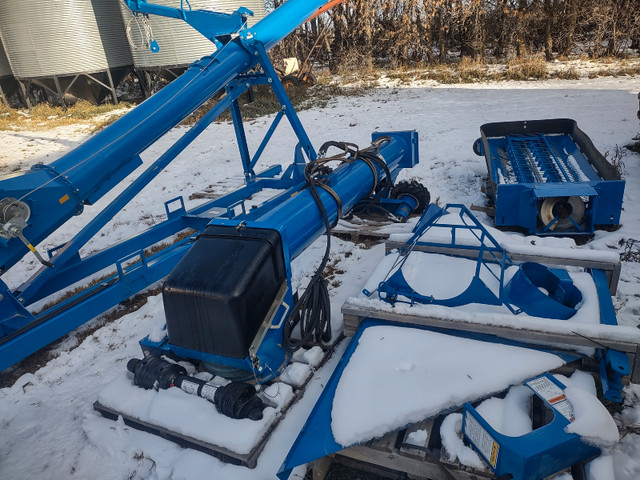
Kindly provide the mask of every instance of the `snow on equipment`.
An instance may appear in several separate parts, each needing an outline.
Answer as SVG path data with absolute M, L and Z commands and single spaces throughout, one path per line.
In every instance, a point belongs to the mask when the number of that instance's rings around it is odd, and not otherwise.
M 619 224 L 625 182 L 621 178 L 619 173 L 595 147 L 589 137 L 570 118 L 528 121 L 491 123 L 480 126 L 481 137 L 474 142 L 473 149 L 477 155 L 485 156 L 489 177 L 486 192 L 495 206 L 495 226 L 520 227 L 535 235 L 577 235 L 592 234 L 597 227 L 613 227 Z
M 248 29 L 246 8 L 230 14 L 160 6 L 141 0 L 126 0 L 132 11 L 182 19 L 214 43 L 218 50 L 191 65 L 183 75 L 122 118 L 50 165 L 36 165 L 26 174 L 0 180 L 0 275 L 32 251 L 43 268 L 13 291 L 0 280 L 0 370 L 6 368 L 161 279 L 166 325 L 139 341 L 145 358 L 129 360 L 127 370 L 99 391 L 94 408 L 106 416 L 238 464 L 254 467 L 267 439 L 332 349 L 329 294 L 322 274 L 329 258 L 332 228 L 348 211 L 383 211 L 399 223 L 428 206 L 430 193 L 416 181 L 393 184 L 400 171 L 418 163 L 418 137 L 415 131 L 375 132 L 368 148 L 334 140 L 314 149 L 266 52 L 297 26 L 341 0 L 290 0 Z M 395 251 L 383 258 L 360 297 L 343 304 L 344 333 L 354 336 L 281 469 L 283 479 L 294 466 L 477 401 L 562 365 L 596 359 L 605 398 L 620 402 L 623 376 L 638 374 L 640 332 L 617 324 L 611 298 L 620 272 L 619 259 L 596 252 L 572 258 L 531 251 L 513 252 L 461 205 L 431 206 Z M 498 225 L 518 225 L 540 234 L 590 234 L 596 226 L 618 224 L 624 183 L 572 120 L 486 124 L 474 149 L 487 157 Z M 166 220 L 130 239 L 84 257 L 79 252 L 94 236 L 227 108 L 231 113 L 246 185 L 238 190 L 187 211 L 181 197 L 165 202 Z M 597 454 L 560 431 L 556 421 L 538 431 L 551 432 L 552 439 L 536 446 L 541 454 L 564 458 L 543 471 L 538 463 L 508 454 L 538 441 L 534 437 L 512 440 L 497 437 L 470 406 L 465 409 L 465 434 L 481 453 L 485 447 L 472 425 L 475 421 L 499 446 L 484 457 L 496 472 L 534 478 Z M 35 247 L 63 224 L 110 191 L 143 163 L 139 154 L 219 92 L 218 102 L 69 241 L 43 254 Z M 281 107 L 253 155 L 249 151 L 238 98 L 254 85 L 270 85 Z M 298 141 L 291 165 L 256 173 L 258 162 L 283 116 L 288 120 Z M 324 233 L 327 237 L 325 254 L 304 292 L 293 291 L 291 262 Z M 93 281 L 92 285 L 37 314 L 35 305 L 73 285 Z M 249 209 L 244 202 L 263 190 L 274 189 L 277 195 Z M 391 387 L 382 392 L 377 382 L 384 376 Z M 383 410 L 369 410 L 391 395 Z M 460 357 L 460 353 L 476 352 L 472 362 Z M 329 421 L 330 417 L 346 419 L 340 426 Z
M 46 266 L 14 291 L 0 280 L 0 370 L 11 365 L 168 275 L 191 247 L 197 234 L 203 234 L 196 243 L 222 245 L 232 241 L 240 245 L 237 255 L 271 281 L 269 288 L 248 312 L 232 300 L 216 304 L 229 306 L 230 321 L 249 318 L 248 332 L 226 331 L 235 337 L 227 352 L 216 345 L 196 345 L 184 336 L 184 331 L 170 314 L 169 329 L 180 349 L 203 348 L 203 354 L 219 354 L 250 370 L 265 367 L 254 359 L 262 341 L 251 342 L 257 336 L 267 337 L 267 343 L 282 343 L 274 326 L 283 327 L 286 313 L 293 305 L 290 283 L 286 281 L 289 262 L 326 229 L 322 209 L 330 225 L 365 197 L 378 198 L 388 197 L 392 181 L 401 169 L 417 163 L 417 137 L 413 131 L 375 135 L 372 148 L 345 152 L 346 163 L 327 176 L 304 166 L 318 158 L 265 52 L 300 24 L 329 4 L 325 1 L 290 1 L 251 28 L 243 28 L 246 11 L 227 14 L 172 9 L 137 0 L 128 2 L 130 9 L 185 19 L 219 47 L 215 53 L 194 63 L 184 74 L 148 100 L 80 146 L 49 165 L 36 165 L 26 174 L 0 180 L 0 273 L 6 272 L 30 251 Z M 136 236 L 104 250 L 82 257 L 78 251 L 227 108 L 232 113 L 246 185 L 236 192 L 186 211 L 181 197 L 168 201 L 165 206 L 167 220 Z M 35 246 L 86 206 L 95 202 L 142 164 L 139 154 L 219 91 L 227 93 L 205 115 L 127 187 L 72 239 L 42 255 Z M 270 85 L 282 106 L 253 156 L 248 149 L 238 98 L 253 85 Z M 256 174 L 257 162 L 283 117 L 288 119 L 299 141 L 293 162 L 283 174 L 280 165 Z M 107 270 L 113 272 L 90 288 L 36 315 L 27 307 L 84 279 L 91 279 Z M 247 213 L 244 201 L 267 187 L 284 193 Z M 267 347 L 270 367 L 276 374 L 286 356 Z M 147 248 L 168 241 L 180 232 L 189 236 L 152 255 Z M 408 194 L 398 199 L 386 199 L 395 208 L 402 209 L 414 202 Z M 178 303 L 179 288 L 168 287 L 168 307 Z M 193 259 L 202 248 L 198 247 L 189 257 Z M 318 183 L 317 191 L 307 183 Z
M 490 305 L 504 305 L 514 314 L 526 313 L 532 316 L 567 320 L 577 312 L 576 307 L 582 300 L 582 294 L 574 285 L 566 270 L 553 270 L 535 262 L 524 262 L 516 267 L 504 249 L 464 205 L 447 205 L 444 209 L 432 204 L 414 229 L 413 236 L 401 249 L 395 262 L 383 281 L 378 284 L 376 288 L 379 298 L 392 304 L 397 302 L 435 304 L 454 307 L 474 303 L 482 303 Z M 471 282 L 463 292 L 451 298 L 439 299 L 432 295 L 421 294 L 411 287 L 403 275 L 403 266 L 420 240 L 426 233 L 433 234 L 433 230 L 446 230 L 445 237 L 450 231 L 451 241 L 440 245 L 447 247 L 463 247 L 469 252 L 476 252 L 475 269 Z M 498 292 L 493 292 L 486 282 L 493 280 L 498 284 Z M 472 244 L 459 245 L 460 238 L 470 240 Z M 506 283 L 505 274 L 507 269 L 511 270 L 510 280 Z M 371 296 L 369 291 L 364 293 Z
M 227 14 L 161 6 L 141 0 L 131 0 L 126 3 L 134 12 L 181 18 L 214 43 L 218 50 L 190 66 L 182 76 L 119 120 L 50 165 L 38 165 L 26 174 L 0 180 L 0 273 L 4 273 L 31 250 L 44 267 L 15 291 L 0 281 L 0 369 L 4 369 L 145 288 L 164 279 L 163 296 L 167 328 L 140 341 L 145 358 L 129 361 L 128 372 L 101 390 L 94 408 L 110 418 L 123 417 L 127 423 L 252 468 L 269 434 L 320 363 L 323 355 L 294 354 L 304 346 L 331 349 L 330 304 L 323 271 L 329 257 L 331 227 L 354 207 L 381 206 L 400 222 L 427 202 L 415 196 L 415 189 L 394 188 L 394 180 L 403 168 L 412 168 L 418 161 L 418 139 L 415 131 L 375 132 L 370 146 L 362 149 L 351 143 L 329 141 L 316 152 L 299 120 L 266 52 L 294 28 L 338 1 L 290 0 L 250 28 L 246 27 L 247 10 Z M 186 211 L 182 197 L 165 203 L 167 220 L 114 246 L 82 257 L 79 252 L 108 222 L 226 109 L 231 112 L 246 185 L 235 192 Z M 142 164 L 141 153 L 218 92 L 224 94 L 205 115 L 132 182 L 71 240 L 47 252 L 47 259 L 34 247 L 86 206 L 96 202 Z M 238 98 L 254 85 L 269 85 L 282 107 L 253 155 L 249 151 Z M 279 165 L 257 174 L 257 163 L 283 117 L 289 121 L 298 141 L 291 165 L 283 172 Z M 298 295 L 292 284 L 291 262 L 322 234 L 327 232 L 326 253 L 306 289 Z M 93 285 L 37 314 L 29 307 L 77 283 L 98 279 Z M 265 188 L 279 191 L 270 199 L 249 209 L 244 202 Z M 268 383 L 259 393 L 245 382 Z M 176 400 L 185 406 L 182 414 L 174 414 Z M 163 360 L 161 356 L 180 360 L 180 365 Z M 207 400 L 215 402 L 217 409 L 207 408 Z
M 544 404 L 551 412 L 549 423 L 539 425 L 530 433 L 515 437 L 501 434 L 486 421 L 470 403 L 464 405 L 462 430 L 465 437 L 482 456 L 493 472 L 501 479 L 510 474 L 513 479 L 536 480 L 548 476 L 580 462 L 597 457 L 600 453 L 599 448 L 586 444 L 576 433 L 566 433 L 565 428 L 575 420 L 572 406 L 563 393 L 565 386 L 551 375 L 547 373 L 523 382 L 536 395 L 532 398 L 534 405 L 544 402 L 538 409 L 536 420 L 541 423 L 545 420 Z
M 259 420 L 263 418 L 262 410 L 264 406 L 260 398 L 256 396 L 255 386 L 241 382 L 232 382 L 223 386 L 215 385 L 194 377 L 188 376 L 185 368 L 177 364 L 171 363 L 155 355 L 148 355 L 142 359 L 131 359 L 127 365 L 127 369 L 134 374 L 134 383 L 145 389 L 167 389 L 175 386 L 187 393 L 199 396 L 208 400 L 214 404 L 219 412 L 231 418 L 239 419 L 248 418 L 252 420 Z
M 442 208 L 431 204 L 410 234 L 394 234 L 387 243 L 388 252 L 371 275 L 360 297 L 348 299 L 342 306 L 345 334 L 354 336 L 283 464 L 278 477 L 286 479 L 295 466 L 332 454 L 378 466 L 410 472 L 429 472 L 429 478 L 483 478 L 487 473 L 465 470 L 438 460 L 440 442 L 430 440 L 420 462 L 400 447 L 380 448 L 381 444 L 400 445 L 405 429 L 415 424 L 437 425 L 439 416 L 459 409 L 464 415 L 466 436 L 484 456 L 487 465 L 501 478 L 541 479 L 571 466 L 582 465 L 600 452 L 575 435 L 563 430 L 570 421 L 558 412 L 563 395 L 547 395 L 563 386 L 544 373 L 558 367 L 541 358 L 524 359 L 535 352 L 555 355 L 573 369 L 578 367 L 598 371 L 605 400 L 621 402 L 623 375 L 637 380 L 640 373 L 640 333 L 634 328 L 617 325 L 611 296 L 620 270 L 619 258 L 606 252 L 571 252 L 543 247 L 513 245 L 480 223 L 464 205 L 448 205 Z M 542 422 L 534 432 L 515 438 L 499 435 L 470 405 L 533 376 L 528 385 L 552 407 L 555 416 L 551 423 Z M 508 354 L 509 361 L 491 358 L 507 346 L 522 349 Z M 540 382 L 550 382 L 547 389 L 538 388 Z M 402 336 L 398 331 L 420 329 Z M 428 437 L 440 438 L 437 429 Z M 394 405 L 389 414 L 383 405 Z M 379 383 L 388 386 L 381 394 Z

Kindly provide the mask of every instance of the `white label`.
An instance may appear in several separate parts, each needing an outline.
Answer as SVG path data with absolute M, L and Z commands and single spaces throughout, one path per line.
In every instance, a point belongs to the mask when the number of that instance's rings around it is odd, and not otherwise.
M 199 389 L 199 384 L 187 380 L 183 380 L 181 384 L 181 389 L 187 393 L 194 395 L 197 395 L 198 387 Z
M 217 389 L 217 387 L 213 385 L 207 383 L 207 384 L 203 385 L 202 390 L 200 396 L 212 402 L 214 402 L 214 396 Z
M 469 413 L 465 411 L 465 434 L 489 463 L 495 469 L 497 462 L 499 450 L 499 445 L 475 418 Z
M 571 422 L 575 420 L 574 414 L 572 406 L 566 398 L 561 388 L 555 383 L 545 376 L 541 376 L 531 380 L 526 383 L 536 394 L 542 398 L 569 421 Z

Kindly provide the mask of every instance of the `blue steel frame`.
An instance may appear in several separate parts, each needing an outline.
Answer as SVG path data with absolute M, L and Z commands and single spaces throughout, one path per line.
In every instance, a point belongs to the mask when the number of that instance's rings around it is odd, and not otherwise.
M 393 322 L 384 321 L 373 318 L 364 318 L 355 334 L 351 339 L 330 378 L 323 389 L 318 400 L 311 411 L 304 425 L 289 451 L 278 472 L 277 477 L 282 480 L 287 479 L 295 467 L 340 451 L 348 446 L 337 443 L 332 433 L 330 419 L 335 394 L 342 375 L 357 347 L 361 336 L 367 327 L 394 324 Z M 578 360 L 580 356 L 576 354 L 539 347 L 535 347 L 517 342 L 502 339 L 486 334 L 477 334 L 452 330 L 422 326 L 398 324 L 403 327 L 437 332 L 453 336 L 494 343 L 530 348 L 551 353 L 559 356 L 568 363 Z M 457 410 L 460 406 L 452 406 L 451 411 Z
M 229 226 L 237 228 L 260 228 L 278 231 L 282 240 L 283 255 L 286 271 L 286 281 L 281 298 L 274 299 L 272 314 L 262 321 L 262 326 L 245 358 L 232 358 L 182 347 L 171 343 L 171 339 L 166 335 L 160 341 L 146 337 L 140 343 L 144 353 L 191 359 L 242 370 L 252 374 L 257 382 L 265 382 L 277 376 L 288 362 L 289 356 L 282 346 L 283 325 L 288 319 L 288 314 L 293 305 L 290 262 L 325 231 L 324 221 L 319 208 L 308 189 L 301 189 L 299 184 L 283 192 L 272 200 L 239 217 L 233 219 L 221 217 L 211 220 L 210 225 Z M 374 179 L 385 176 L 382 166 L 374 165 L 375 171 L 364 160 L 340 164 L 325 180 L 325 185 L 331 189 L 341 201 L 343 213 L 348 212 L 365 196 L 374 189 Z M 411 168 L 417 161 L 417 132 L 401 132 L 375 133 L 373 139 L 384 136 L 389 140 L 379 149 L 379 157 L 384 159 L 393 179 L 404 168 Z M 331 225 L 337 221 L 339 210 L 335 198 L 324 189 L 320 189 L 318 193 Z
M 473 150 L 478 155 L 485 156 L 489 177 L 487 193 L 495 203 L 495 222 L 497 226 L 519 226 L 536 235 L 579 235 L 592 234 L 596 227 L 618 225 L 620 218 L 625 182 L 606 159 L 599 153 L 587 135 L 578 128 L 574 119 L 551 119 L 520 122 L 508 122 L 492 123 L 481 126 L 482 137 L 474 141 Z M 581 197 L 585 205 L 584 220 L 579 224 L 569 216 L 572 228 L 559 230 L 554 228 L 560 217 L 556 217 L 543 226 L 539 220 L 539 205 L 545 198 L 564 198 Z
M 55 264 L 55 269 L 43 268 L 13 292 L 0 279 L 0 303 L 2 310 L 0 321 L 0 372 L 82 324 L 165 277 L 173 268 L 191 245 L 194 235 L 203 230 L 213 217 L 232 219 L 236 216 L 233 208 L 264 188 L 285 190 L 300 184 L 304 181 L 302 173 L 306 159 L 315 160 L 316 153 L 261 43 L 257 42 L 245 42 L 246 46 L 258 60 L 264 72 L 241 75 L 228 83 L 225 96 L 163 154 L 142 173 L 70 241 L 49 251 L 49 257 Z M 132 199 L 172 161 L 227 108 L 231 110 L 245 178 L 246 186 L 229 195 L 206 203 L 187 212 L 181 197 L 165 203 L 168 220 L 130 239 L 84 258 L 80 257 L 79 250 L 92 238 Z M 250 157 L 237 99 L 251 87 L 260 84 L 270 85 L 282 107 L 254 155 Z M 282 172 L 279 165 L 256 175 L 255 169 L 260 157 L 284 115 L 288 119 L 299 141 L 293 162 L 279 179 L 273 178 Z M 27 307 L 84 279 L 94 278 L 106 269 L 114 271 L 96 285 L 45 311 L 35 314 L 28 312 Z M 182 232 L 193 230 L 191 236 L 152 255 L 146 254 L 145 250 Z M 267 204 L 273 209 L 287 197 L 276 197 Z M 135 167 L 141 163 L 136 155 Z
M 57 160 L 48 165 L 35 165 L 30 171 L 18 176 L 0 179 L 0 195 L 3 201 L 17 201 L 29 207 L 31 214 L 22 234 L 32 244 L 36 246 L 74 215 L 81 214 L 85 204 L 92 204 L 140 164 L 139 155 L 158 139 L 240 75 L 250 71 L 261 60 L 256 44 L 260 43 L 266 52 L 299 25 L 328 5 L 329 0 L 289 0 L 256 24 L 239 32 L 237 36 L 209 56 L 204 57 L 190 66 L 181 76 L 121 118 Z M 7 271 L 29 252 L 28 245 L 15 236 L 0 235 L 0 275 Z
M 389 271 L 396 271 L 377 286 L 378 296 L 383 300 L 393 304 L 397 302 L 412 304 L 416 303 L 437 304 L 448 306 L 457 306 L 469 303 L 504 304 L 515 314 L 521 313 L 509 303 L 503 294 L 505 269 L 513 263 L 504 249 L 477 219 L 466 206 L 459 204 L 447 204 L 443 209 L 432 203 L 423 214 L 413 231 L 413 235 L 400 250 L 399 258 Z M 418 243 L 424 245 L 450 247 L 477 252 L 476 265 L 474 277 L 468 289 L 457 297 L 445 300 L 439 300 L 429 296 L 420 295 L 408 285 L 402 274 L 402 267 L 415 247 Z M 450 242 L 428 242 L 418 240 L 426 231 L 433 228 L 438 229 L 449 229 L 451 233 Z M 483 267 L 499 282 L 498 298 L 492 293 L 480 278 L 480 272 Z M 468 231 L 477 241 L 478 245 L 464 245 L 456 242 L 457 231 Z M 463 224 L 448 222 L 436 223 L 447 215 L 457 216 Z M 490 268 L 489 263 L 498 265 L 500 270 L 498 275 Z M 372 292 L 363 292 L 370 296 Z
M 514 264 L 504 249 L 468 209 L 464 205 L 449 204 L 442 208 L 431 204 L 414 228 L 412 236 L 400 250 L 400 258 L 389 271 L 398 270 L 378 286 L 378 294 L 381 299 L 393 304 L 397 301 L 408 303 L 430 303 L 454 306 L 472 302 L 492 303 L 484 301 L 482 285 L 472 283 L 467 291 L 455 298 L 443 301 L 420 295 L 409 286 L 403 276 L 401 268 L 411 251 L 418 245 L 454 248 L 478 252 L 474 282 L 479 276 L 480 269 L 483 265 L 499 282 L 499 299 L 516 315 L 524 311 L 511 304 L 509 288 L 512 284 L 504 285 L 504 269 Z M 631 369 L 628 357 L 622 352 L 604 348 L 597 348 L 596 356 L 598 360 L 603 396 L 608 400 L 621 403 L 623 386 L 622 377 L 630 375 Z M 589 269 L 595 285 L 598 297 L 600 324 L 618 325 L 609 287 L 605 272 L 598 269 Z M 428 229 L 435 228 L 451 228 L 451 242 L 436 242 L 419 240 Z M 478 241 L 478 245 L 468 245 L 456 243 L 456 230 L 469 230 Z M 435 223 L 451 210 L 458 211 L 464 225 L 452 223 Z M 544 304 L 546 316 L 550 318 L 562 319 L 567 318 L 552 310 L 567 307 L 551 302 Z M 487 262 L 500 265 L 500 276 L 496 275 L 486 264 Z M 558 269 L 551 271 L 562 277 L 566 277 L 566 271 Z M 373 292 L 363 291 L 369 297 Z M 526 303 L 517 302 L 522 306 L 526 308 Z M 401 296 L 409 300 L 397 299 Z M 527 298 L 518 298 L 526 302 Z
M 223 44 L 226 37 L 241 30 L 246 24 L 247 16 L 253 16 L 253 12 L 243 7 L 230 14 L 203 10 L 192 10 L 190 5 L 187 1 L 188 9 L 185 11 L 183 1 L 181 1 L 181 8 L 173 8 L 155 4 L 151 4 L 144 0 L 125 0 L 125 2 L 134 14 L 142 13 L 168 17 L 183 20 L 200 33 L 219 47 Z M 159 51 L 159 45 L 153 40 L 150 46 L 151 51 L 155 52 Z
M 547 373 L 524 382 L 534 393 L 553 413 L 553 418 L 549 423 L 521 436 L 507 436 L 498 432 L 468 403 L 464 404 L 462 430 L 465 438 L 473 445 L 498 478 L 512 478 L 520 480 L 540 480 L 573 465 L 590 460 L 600 454 L 599 448 L 583 442 L 578 434 L 564 432 L 570 422 L 559 407 L 566 401 L 563 394 L 561 398 L 546 398 L 535 389 L 536 382 L 545 382 L 544 386 L 553 385 L 560 394 L 566 387 L 551 374 Z

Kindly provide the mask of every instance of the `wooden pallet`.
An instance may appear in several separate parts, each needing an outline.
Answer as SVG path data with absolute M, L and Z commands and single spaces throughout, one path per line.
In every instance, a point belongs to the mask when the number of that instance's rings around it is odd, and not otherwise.
M 549 267 L 565 266 L 574 266 L 586 269 L 598 269 L 604 271 L 609 285 L 611 295 L 615 295 L 620 276 L 622 263 L 619 259 L 581 259 L 568 256 L 560 253 L 556 255 L 523 253 L 504 248 L 509 257 L 514 263 L 533 262 L 542 264 Z M 366 240 L 372 240 L 378 242 L 385 241 L 386 252 L 402 247 L 405 242 L 389 240 L 390 234 L 384 229 L 389 223 L 371 222 L 362 225 L 348 224 L 342 222 L 332 230 L 332 235 L 355 242 Z M 466 258 L 477 259 L 477 252 L 472 250 L 452 247 L 427 245 L 418 243 L 414 248 L 415 251 L 453 255 Z M 489 252 L 485 252 L 484 259 L 488 261 L 501 260 L 501 254 L 494 251 L 495 257 Z
M 399 324 L 424 326 L 444 330 L 455 330 L 481 334 L 493 335 L 504 339 L 517 341 L 535 346 L 546 346 L 555 347 L 565 351 L 576 347 L 601 348 L 608 348 L 626 353 L 629 357 L 632 370 L 630 380 L 634 383 L 640 383 L 640 332 L 630 327 L 619 327 L 601 324 L 602 336 L 592 334 L 586 335 L 579 334 L 580 325 L 575 325 L 565 331 L 544 331 L 531 328 L 523 328 L 522 321 L 519 325 L 488 324 L 424 315 L 398 313 L 385 309 L 380 309 L 355 303 L 351 303 L 347 300 L 341 309 L 343 316 L 343 331 L 346 336 L 353 336 L 363 319 L 372 318 Z M 608 334 L 617 330 L 629 333 L 626 338 L 610 339 Z
M 298 385 L 288 383 L 293 389 L 293 395 L 280 409 L 275 418 L 261 438 L 257 440 L 249 453 L 241 453 L 235 452 L 223 446 L 210 443 L 191 435 L 173 431 L 127 413 L 102 404 L 98 401 L 94 402 L 93 407 L 106 418 L 116 420 L 121 417 L 126 425 L 139 430 L 154 434 L 173 442 L 185 448 L 190 448 L 213 456 L 226 463 L 254 468 L 261 453 L 273 432 L 289 410 L 303 395 L 307 385 L 314 375 L 316 370 L 322 367 L 331 356 L 335 348 L 344 338 L 341 334 L 331 346 L 323 347 L 324 355 L 320 362 L 314 366 L 310 366 L 308 374 L 302 383 Z
M 449 462 L 439 447 L 433 448 L 433 438 L 439 439 L 439 434 L 436 430 L 440 424 L 431 419 L 413 425 L 405 429 L 390 433 L 378 439 L 373 440 L 365 444 L 351 447 L 317 461 L 313 465 L 313 480 L 324 480 L 332 464 L 337 463 L 350 467 L 369 472 L 385 478 L 397 479 L 428 480 L 477 480 L 495 478 L 489 469 L 480 470 Z M 421 430 L 427 431 L 427 437 L 422 444 L 416 445 L 414 441 L 409 441 L 412 434 Z
M 571 266 L 580 267 L 586 269 L 598 269 L 604 271 L 608 282 L 611 295 L 615 295 L 620 276 L 622 262 L 618 259 L 614 260 L 592 259 L 581 259 L 565 256 L 561 254 L 555 255 L 548 255 L 513 252 L 506 248 L 505 250 L 512 261 L 517 264 L 527 262 L 533 262 L 542 264 L 549 267 L 565 266 Z M 423 252 L 459 256 L 459 257 L 476 259 L 478 255 L 477 251 L 466 249 L 443 246 L 438 246 L 428 245 L 417 243 L 413 250 Z M 385 247 L 387 252 L 402 247 L 405 242 L 386 240 Z M 493 262 L 494 258 L 491 252 L 485 252 L 484 259 Z M 498 260 L 501 260 L 501 254 L 498 252 L 493 252 Z

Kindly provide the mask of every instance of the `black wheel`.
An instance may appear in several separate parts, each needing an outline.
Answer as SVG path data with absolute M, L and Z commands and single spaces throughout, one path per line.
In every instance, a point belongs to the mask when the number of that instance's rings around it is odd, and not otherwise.
M 402 181 L 397 183 L 394 187 L 391 193 L 391 198 L 397 199 L 402 195 L 408 195 L 412 197 L 417 201 L 418 205 L 414 210 L 415 213 L 421 213 L 430 204 L 430 194 L 427 188 L 417 181 L 413 180 L 411 181 Z
M 305 87 L 310 87 L 316 84 L 316 80 L 315 76 L 310 72 L 306 72 L 308 73 L 304 73 L 299 77 L 300 83 L 301 85 Z
M 286 90 L 287 89 L 292 87 L 296 87 L 300 85 L 300 80 L 294 75 L 287 75 L 283 77 L 281 81 Z
M 473 146 L 473 150 L 475 154 L 479 156 L 483 156 L 484 154 L 484 148 L 481 137 L 479 138 L 474 141 Z

